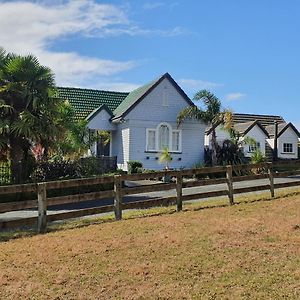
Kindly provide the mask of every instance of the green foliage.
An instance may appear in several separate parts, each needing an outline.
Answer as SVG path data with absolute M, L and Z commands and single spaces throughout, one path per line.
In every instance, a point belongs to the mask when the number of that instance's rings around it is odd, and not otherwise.
M 165 164 L 165 168 L 168 169 L 169 169 L 169 164 L 172 160 L 172 157 L 168 149 L 169 148 L 164 148 L 159 157 L 159 163 L 164 164 Z
M 266 162 L 266 158 L 263 154 L 259 149 L 257 149 L 252 153 L 251 158 L 251 163 L 255 164 L 256 163 L 261 163 Z
M 132 160 L 133 161 L 128 161 L 128 174 L 141 173 L 142 173 L 143 169 L 142 170 L 143 166 L 142 163 L 140 161 L 136 161 Z
M 197 101 L 202 101 L 204 109 L 200 107 L 194 106 L 190 106 L 185 108 L 178 114 L 177 121 L 178 126 L 183 123 L 187 119 L 193 119 L 203 122 L 212 126 L 212 144 L 211 161 L 212 165 L 217 165 L 217 160 L 216 153 L 217 145 L 215 127 L 219 124 L 224 124 L 224 129 L 229 130 L 233 127 L 232 118 L 232 114 L 229 110 L 222 109 L 221 102 L 214 94 L 206 90 L 201 90 L 196 93 L 193 99 Z
M 41 65 L 36 57 L 31 55 L 22 56 L 6 52 L 0 48 L 0 155 L 4 155 L 12 161 L 12 177 L 16 183 L 20 180 L 17 175 L 22 167 L 17 164 L 21 161 L 25 163 L 31 147 L 35 153 L 34 147 L 43 148 L 40 152 L 39 159 L 46 158 L 51 154 L 55 154 L 67 158 L 76 158 L 83 154 L 88 148 L 90 144 L 87 138 L 87 125 L 85 121 L 80 122 L 76 122 L 74 116 L 74 111 L 69 103 L 58 98 L 55 86 L 54 75 L 50 69 Z

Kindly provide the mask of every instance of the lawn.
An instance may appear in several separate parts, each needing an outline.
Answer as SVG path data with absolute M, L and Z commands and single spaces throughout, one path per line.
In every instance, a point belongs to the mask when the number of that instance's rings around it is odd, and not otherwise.
M 0 299 L 284 299 L 300 299 L 300 194 L 269 201 L 261 201 L 224 207 L 217 207 L 197 210 L 191 209 L 178 213 L 169 213 L 160 215 L 92 225 L 11 240 L 0 244 Z

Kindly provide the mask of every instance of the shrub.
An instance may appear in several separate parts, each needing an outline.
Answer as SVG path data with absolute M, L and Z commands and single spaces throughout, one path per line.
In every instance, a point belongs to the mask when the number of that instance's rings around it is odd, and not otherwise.
M 128 161 L 128 174 L 141 173 L 142 171 L 143 166 L 141 162 L 139 161 Z

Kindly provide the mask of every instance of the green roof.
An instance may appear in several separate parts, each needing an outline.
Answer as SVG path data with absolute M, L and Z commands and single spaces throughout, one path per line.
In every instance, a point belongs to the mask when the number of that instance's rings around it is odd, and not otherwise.
M 118 92 L 98 90 L 66 87 L 58 87 L 58 97 L 63 99 L 68 100 L 75 110 L 76 118 L 80 119 L 84 119 L 89 115 L 96 109 L 105 104 L 113 112 L 127 96 L 130 93 L 122 92 Z
M 134 90 L 127 95 L 127 96 L 113 112 L 113 113 L 116 119 L 117 118 L 121 116 L 134 104 L 154 85 L 155 85 L 160 78 L 152 81 Z
M 125 115 L 137 104 L 146 96 L 161 82 L 166 78 L 168 79 L 175 88 L 183 97 L 187 102 L 190 105 L 195 105 L 178 85 L 170 75 L 169 73 L 165 73 L 165 74 L 156 79 L 141 87 L 129 93 L 127 96 L 117 108 L 113 111 L 114 117 L 113 119 L 118 119 L 124 116 Z
M 157 86 L 163 79 L 167 78 L 171 83 L 184 98 L 189 105 L 194 105 L 193 103 L 167 72 L 164 75 L 137 89 L 129 93 L 87 89 L 63 87 L 58 87 L 58 97 L 62 99 L 68 100 L 75 110 L 77 120 L 78 119 L 91 118 L 97 114 L 101 109 L 105 108 L 109 113 L 113 112 L 113 119 L 119 119 L 125 115 Z

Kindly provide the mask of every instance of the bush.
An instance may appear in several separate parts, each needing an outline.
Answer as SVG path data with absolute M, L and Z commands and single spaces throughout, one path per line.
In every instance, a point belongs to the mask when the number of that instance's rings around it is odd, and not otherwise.
M 142 170 L 143 166 L 141 162 L 139 161 L 128 161 L 128 174 L 142 173 Z

